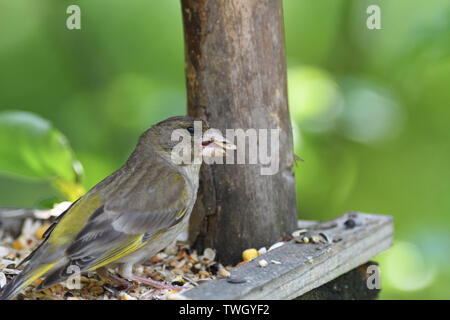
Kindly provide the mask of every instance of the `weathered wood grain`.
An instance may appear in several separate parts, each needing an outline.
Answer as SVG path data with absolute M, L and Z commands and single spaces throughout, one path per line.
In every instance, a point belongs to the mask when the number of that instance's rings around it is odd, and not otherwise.
M 242 283 L 230 283 L 230 279 L 219 279 L 210 281 L 184 293 L 183 297 L 193 299 L 293 299 L 321 286 L 363 264 L 387 249 L 391 246 L 393 237 L 393 218 L 388 216 L 358 213 L 348 213 L 332 221 L 325 223 L 299 223 L 301 227 L 308 226 L 308 232 L 312 235 L 322 232 L 329 238 L 331 243 L 307 244 L 297 243 L 293 240 L 231 271 L 231 278 L 235 282 L 246 281 Z M 351 218 L 357 224 L 352 228 L 348 228 L 344 223 Z M 268 267 L 261 268 L 257 262 L 262 259 L 269 261 Z M 281 262 L 281 264 L 270 263 L 271 259 Z
M 284 31 L 281 0 L 182 0 L 183 19 L 184 23 L 188 114 L 208 120 L 211 125 L 225 132 L 225 128 L 258 129 L 280 129 L 279 170 L 275 175 L 261 175 L 261 164 L 248 165 L 248 153 L 246 164 L 203 166 L 198 199 L 191 218 L 190 237 L 199 249 L 210 247 L 217 249 L 219 259 L 226 263 L 238 262 L 240 251 L 250 246 L 263 246 L 275 241 L 284 233 L 294 230 L 297 217 L 296 205 L 295 182 L 292 168 L 293 164 L 292 137 L 287 99 Z

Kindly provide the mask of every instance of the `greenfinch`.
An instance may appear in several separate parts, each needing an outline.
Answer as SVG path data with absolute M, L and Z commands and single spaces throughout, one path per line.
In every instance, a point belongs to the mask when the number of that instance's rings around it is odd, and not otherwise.
M 9 282 L 0 293 L 0 299 L 12 299 L 23 289 L 39 278 L 45 278 L 36 289 L 44 289 L 67 279 L 72 275 L 74 270 L 80 273 L 95 270 L 104 272 L 107 267 L 119 265 L 119 275 L 127 280 L 141 282 L 156 286 L 155 281 L 134 275 L 132 271 L 133 265 L 151 257 L 174 241 L 187 225 L 193 207 L 196 200 L 199 183 L 199 172 L 203 156 L 212 156 L 223 155 L 227 149 L 232 149 L 236 147 L 225 139 L 218 130 L 210 129 L 206 122 L 191 117 L 177 116 L 157 123 L 141 135 L 135 149 L 122 167 L 100 182 L 76 201 L 62 214 L 53 223 L 45 233 L 43 242 L 20 263 L 25 265 L 24 270 Z M 176 129 L 190 137 L 191 161 L 179 161 L 174 150 L 180 142 L 172 138 Z M 201 126 L 200 139 L 195 139 L 196 133 L 199 122 Z

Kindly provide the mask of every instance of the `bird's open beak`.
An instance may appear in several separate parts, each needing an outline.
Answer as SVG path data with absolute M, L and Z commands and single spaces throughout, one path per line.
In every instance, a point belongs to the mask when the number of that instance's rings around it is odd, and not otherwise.
M 210 129 L 203 134 L 202 144 L 203 148 L 202 152 L 203 156 L 212 157 L 222 156 L 226 154 L 226 150 L 235 150 L 237 146 L 233 144 L 225 138 L 222 135 L 219 130 L 215 129 Z

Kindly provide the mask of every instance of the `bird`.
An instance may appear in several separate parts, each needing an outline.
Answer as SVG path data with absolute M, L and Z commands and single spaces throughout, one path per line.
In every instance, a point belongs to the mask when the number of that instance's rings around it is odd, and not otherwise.
M 227 149 L 233 149 L 237 147 L 222 136 L 219 130 L 210 128 L 206 121 L 188 116 L 175 116 L 162 121 L 152 126 L 141 135 L 135 148 L 123 166 L 104 179 L 73 203 L 67 210 L 57 217 L 43 235 L 43 240 L 17 267 L 25 265 L 24 270 L 8 282 L 0 292 L 0 300 L 13 299 L 23 289 L 27 287 L 37 279 L 44 278 L 35 290 L 42 290 L 68 279 L 76 269 L 80 273 L 96 270 L 101 275 L 108 275 L 107 268 L 118 266 L 120 277 L 110 274 L 111 279 L 128 283 L 135 281 L 154 286 L 165 287 L 158 281 L 133 275 L 133 265 L 153 256 L 173 242 L 186 227 L 197 197 L 199 182 L 199 173 L 203 156 L 210 157 L 224 156 Z M 173 132 L 179 132 L 187 142 L 190 161 L 180 161 L 179 149 L 180 139 L 173 139 Z

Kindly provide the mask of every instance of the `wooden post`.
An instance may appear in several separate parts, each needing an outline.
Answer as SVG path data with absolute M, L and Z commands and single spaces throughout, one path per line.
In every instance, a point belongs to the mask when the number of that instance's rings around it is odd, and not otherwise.
M 241 253 L 245 248 L 266 246 L 275 242 L 285 233 L 289 233 L 295 228 L 297 219 L 295 185 L 293 166 L 292 136 L 287 101 L 285 47 L 282 8 L 281 0 L 181 0 L 184 25 L 188 114 L 202 118 L 224 133 L 226 128 L 257 129 L 280 129 L 279 171 L 274 175 L 261 175 L 261 164 L 203 166 L 198 200 L 191 219 L 190 238 L 199 250 L 208 246 L 217 249 L 218 257 L 223 263 L 234 263 L 241 260 Z

